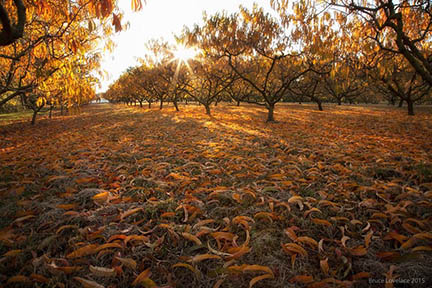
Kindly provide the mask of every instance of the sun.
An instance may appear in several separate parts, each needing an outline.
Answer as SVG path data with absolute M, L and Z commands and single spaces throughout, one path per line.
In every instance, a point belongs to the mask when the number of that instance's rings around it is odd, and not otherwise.
M 185 45 L 179 44 L 181 45 L 177 45 L 175 50 L 173 52 L 175 60 L 176 59 L 183 62 L 186 62 L 191 59 L 195 57 L 198 53 L 196 49 L 189 47 L 183 46 Z

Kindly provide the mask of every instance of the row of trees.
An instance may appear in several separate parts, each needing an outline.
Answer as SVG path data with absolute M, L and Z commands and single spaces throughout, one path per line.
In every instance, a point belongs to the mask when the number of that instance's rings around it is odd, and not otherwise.
M 368 8 L 357 6 L 352 2 L 335 4 L 352 10 L 340 10 L 317 6 L 314 2 L 300 1 L 293 4 L 293 13 L 288 13 L 288 5 L 284 0 L 272 3 L 281 16 L 274 17 L 255 6 L 252 10 L 241 8 L 239 12 L 232 14 L 222 12 L 211 16 L 205 16 L 203 25 L 184 30 L 178 41 L 197 48 L 200 52 L 196 57 L 185 62 L 175 56 L 176 47 L 170 47 L 162 41 L 156 41 L 150 44 L 152 53 L 141 66 L 130 68 L 108 90 L 105 97 L 111 101 L 149 103 L 159 101 L 161 109 L 164 102 L 172 101 L 178 110 L 177 102 L 193 99 L 204 106 L 207 114 L 211 114 L 210 105 L 222 101 L 246 102 L 264 106 L 268 111 L 267 121 L 274 121 L 274 110 L 277 103 L 283 101 L 314 101 L 322 111 L 322 102 L 374 102 L 386 100 L 393 104 L 406 102 L 409 115 L 414 115 L 414 104 L 431 100 L 431 86 L 424 74 L 418 71 L 407 58 L 405 51 L 398 46 L 391 23 L 399 20 L 391 18 L 386 30 L 381 18 L 386 16 L 378 8 L 373 14 Z M 420 52 L 431 59 L 430 15 L 420 18 L 428 10 L 417 2 L 410 6 L 405 2 L 398 7 L 405 25 L 402 38 L 414 42 Z M 353 11 L 376 17 L 365 25 L 365 18 Z M 420 33 L 423 38 L 416 37 Z

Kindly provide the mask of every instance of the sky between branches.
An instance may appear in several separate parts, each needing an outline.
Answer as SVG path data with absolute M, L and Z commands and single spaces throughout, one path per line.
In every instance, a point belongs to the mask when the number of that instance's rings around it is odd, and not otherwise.
M 162 38 L 174 44 L 175 42 L 173 35 L 180 34 L 184 26 L 192 27 L 195 23 L 202 24 L 202 16 L 204 11 L 211 15 L 218 11 L 225 10 L 229 12 L 238 11 L 239 4 L 240 5 L 250 8 L 256 3 L 270 12 L 270 0 L 159 0 L 147 0 L 147 3 L 141 11 L 132 13 L 130 0 L 119 0 L 119 7 L 124 13 L 122 23 L 130 22 L 130 25 L 128 29 L 116 34 L 112 39 L 116 45 L 112 53 L 104 52 L 101 64 L 102 70 L 106 72 L 106 76 L 102 80 L 98 92 L 103 92 L 108 89 L 109 84 L 116 80 L 127 68 L 138 64 L 138 58 L 142 58 L 145 54 L 145 44 L 149 39 Z

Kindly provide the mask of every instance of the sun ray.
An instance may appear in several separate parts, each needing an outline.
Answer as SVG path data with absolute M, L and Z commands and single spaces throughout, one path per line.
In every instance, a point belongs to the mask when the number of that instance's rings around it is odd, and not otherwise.
M 184 46 L 183 44 L 178 44 L 180 45 L 176 45 L 176 47 L 174 51 L 173 50 L 174 58 L 174 59 L 178 59 L 177 60 L 182 62 L 185 63 L 189 60 L 194 58 L 198 53 L 196 49 L 189 47 Z

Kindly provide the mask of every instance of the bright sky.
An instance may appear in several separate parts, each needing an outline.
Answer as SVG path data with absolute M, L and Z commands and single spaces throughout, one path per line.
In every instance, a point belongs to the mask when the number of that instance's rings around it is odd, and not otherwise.
M 149 39 L 162 38 L 174 44 L 174 39 L 173 35 L 180 34 L 184 26 L 192 27 L 195 23 L 202 24 L 202 16 L 204 11 L 211 15 L 218 11 L 225 10 L 229 12 L 238 11 L 239 4 L 251 9 L 254 3 L 270 12 L 270 0 L 160 0 L 148 0 L 141 11 L 137 12 L 131 12 L 131 0 L 119 0 L 120 9 L 125 12 L 121 23 L 130 22 L 129 29 L 116 34 L 112 40 L 117 44 L 112 53 L 105 52 L 102 62 L 102 69 L 108 73 L 107 77 L 101 81 L 102 86 L 97 92 L 102 92 L 106 91 L 110 83 L 114 82 L 127 68 L 138 64 L 137 58 L 142 58 L 145 54 L 145 44 Z

